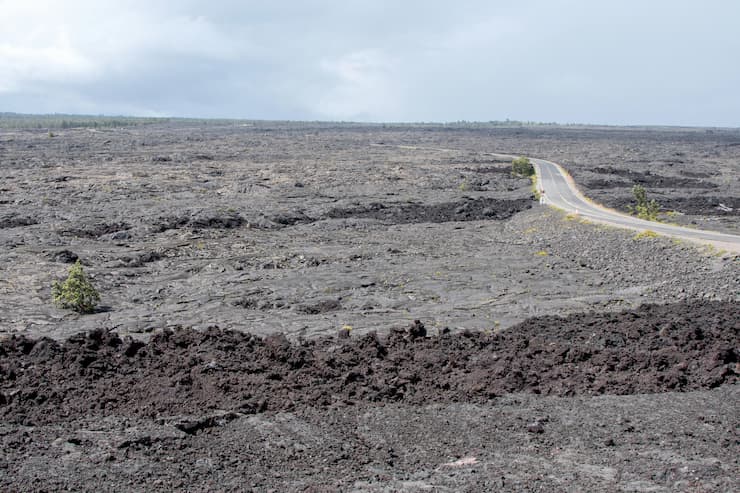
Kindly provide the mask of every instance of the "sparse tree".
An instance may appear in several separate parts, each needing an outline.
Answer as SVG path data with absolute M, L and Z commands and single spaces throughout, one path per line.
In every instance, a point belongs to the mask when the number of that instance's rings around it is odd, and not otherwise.
M 635 199 L 635 205 L 630 208 L 630 212 L 637 215 L 638 218 L 651 221 L 657 221 L 660 208 L 659 204 L 654 199 L 648 200 L 645 188 L 640 185 L 636 185 L 631 189 Z

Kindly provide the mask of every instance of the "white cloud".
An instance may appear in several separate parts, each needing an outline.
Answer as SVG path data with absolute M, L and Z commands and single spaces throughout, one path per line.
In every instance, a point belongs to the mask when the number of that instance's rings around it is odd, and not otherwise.
M 461 0 L 457 1 L 317 0 L 263 2 L 251 0 L 0 0 L 0 110 L 32 112 L 91 112 L 275 118 L 405 120 L 501 119 L 506 118 L 627 123 L 685 123 L 687 118 L 708 124 L 738 124 L 740 69 L 733 61 L 740 48 L 736 20 L 740 14 L 740 3 L 733 0 L 717 0 L 706 5 L 680 0 L 591 2 L 584 0 Z M 707 103 L 721 99 L 722 106 Z
M 68 84 L 73 83 L 84 83 L 132 73 L 140 69 L 154 70 L 162 60 L 202 58 L 231 64 L 251 48 L 249 44 L 229 36 L 202 15 L 184 14 L 148 8 L 144 2 L 110 2 L 25 0 L 0 4 L 0 89 L 7 91 L 19 90 L 28 84 L 39 82 Z
M 317 101 L 311 104 L 312 111 L 326 118 L 355 119 L 381 119 L 398 112 L 399 96 L 393 80 L 394 64 L 391 58 L 378 51 L 367 50 L 350 53 L 336 58 L 322 60 L 319 67 L 328 77 L 328 83 Z
M 64 83 L 89 80 L 95 74 L 96 68 L 94 61 L 75 44 L 72 36 L 64 24 L 52 22 L 55 12 L 54 5 L 49 2 L 2 2 L 0 6 L 0 80 L 0 91 L 20 91 L 25 85 L 39 81 L 56 80 Z
M 24 84 L 37 81 L 54 80 L 66 83 L 87 80 L 95 76 L 96 70 L 95 63 L 71 44 L 67 35 L 63 32 L 56 32 L 52 40 L 47 41 L 42 44 L 32 43 L 21 44 L 5 43 L 0 43 L 0 91 L 12 91 L 21 89 Z

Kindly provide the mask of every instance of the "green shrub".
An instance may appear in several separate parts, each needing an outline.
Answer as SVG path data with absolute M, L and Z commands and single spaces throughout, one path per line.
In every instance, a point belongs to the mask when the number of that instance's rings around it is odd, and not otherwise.
M 67 279 L 63 282 L 55 281 L 52 286 L 52 296 L 54 304 L 61 308 L 71 309 L 80 313 L 91 313 L 100 300 L 99 294 L 92 284 L 85 273 L 79 260 L 75 264 L 70 267 Z
M 632 213 L 637 215 L 638 218 L 651 221 L 657 221 L 660 207 L 654 199 L 648 201 L 645 188 L 640 185 L 636 185 L 631 189 L 635 198 L 635 206 L 629 208 Z
M 535 170 L 533 165 L 527 157 L 517 157 L 512 162 L 512 174 L 527 177 L 531 176 L 535 174 Z

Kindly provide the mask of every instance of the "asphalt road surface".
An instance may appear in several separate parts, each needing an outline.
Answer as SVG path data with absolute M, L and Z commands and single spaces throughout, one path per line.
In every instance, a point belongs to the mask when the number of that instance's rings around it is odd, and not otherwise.
M 542 159 L 530 158 L 535 167 L 538 179 L 537 184 L 538 189 L 544 192 L 545 199 L 543 203 L 559 208 L 588 220 L 618 227 L 639 231 L 649 231 L 683 240 L 712 245 L 717 248 L 735 253 L 740 254 L 740 236 L 729 234 L 689 228 L 652 221 L 647 221 L 606 208 L 589 200 L 579 192 L 573 180 L 561 166 L 556 163 Z M 507 159 L 513 159 L 520 156 L 497 153 L 489 153 L 490 155 Z M 459 152 L 454 149 L 446 149 L 424 148 L 433 150 Z M 397 146 L 410 149 L 419 149 L 413 146 Z
M 657 222 L 643 220 L 607 209 L 591 202 L 578 191 L 572 179 L 558 164 L 547 160 L 530 158 L 538 173 L 538 186 L 540 190 L 544 190 L 545 204 L 557 207 L 586 219 L 619 227 L 642 231 L 649 230 L 659 234 L 692 241 L 711 244 L 719 248 L 740 254 L 740 236 L 709 231 L 688 228 Z

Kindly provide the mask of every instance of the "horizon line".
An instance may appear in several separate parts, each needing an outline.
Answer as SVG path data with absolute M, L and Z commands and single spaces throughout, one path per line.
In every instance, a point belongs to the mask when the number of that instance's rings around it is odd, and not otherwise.
M 548 122 L 531 120 L 519 120 L 507 118 L 503 120 L 468 120 L 464 119 L 444 121 L 437 120 L 397 121 L 355 120 L 289 119 L 267 118 L 229 117 L 175 116 L 156 116 L 113 114 L 57 113 L 24 113 L 4 111 L 0 111 L 0 120 L 7 117 L 28 118 L 61 118 L 68 117 L 76 119 L 84 118 L 91 119 L 123 119 L 148 121 L 152 123 L 159 121 L 179 120 L 183 121 L 242 122 L 302 123 L 325 124 L 366 125 L 378 126 L 383 125 L 395 125 L 402 126 L 423 125 L 440 126 L 463 125 L 524 126 L 599 127 L 626 128 L 653 128 L 739 130 L 740 126 L 669 124 L 652 124 L 632 123 L 628 124 L 614 123 L 604 123 L 564 122 L 552 121 Z

